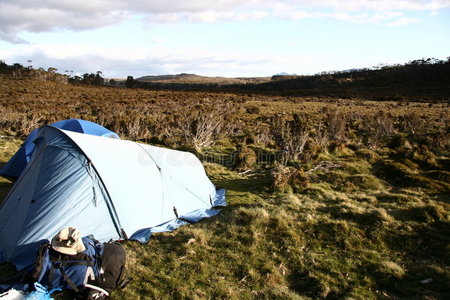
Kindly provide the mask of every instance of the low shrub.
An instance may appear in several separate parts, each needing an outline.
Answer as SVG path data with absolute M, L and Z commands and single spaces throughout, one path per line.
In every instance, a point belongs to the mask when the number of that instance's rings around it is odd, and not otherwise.
M 277 192 L 290 192 L 299 193 L 305 190 L 308 186 L 309 182 L 309 178 L 305 172 L 301 169 L 293 167 L 287 167 L 279 165 L 273 169 L 271 173 L 272 184 L 271 185 L 270 190 Z
M 244 144 L 245 145 L 241 145 L 237 148 L 237 152 L 235 164 L 235 168 L 238 170 L 245 170 L 252 169 L 255 165 L 257 162 L 258 157 L 257 156 L 254 150 Z

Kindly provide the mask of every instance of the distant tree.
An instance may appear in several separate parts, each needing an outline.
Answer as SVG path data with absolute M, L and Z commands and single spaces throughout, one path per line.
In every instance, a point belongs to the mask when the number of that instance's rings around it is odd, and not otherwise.
M 103 85 L 104 83 L 104 78 L 102 77 L 103 73 L 101 71 L 97 71 L 95 77 L 95 83 L 93 84 L 98 85 Z
M 24 68 L 23 65 L 22 65 L 19 63 L 15 63 L 12 65 L 13 69 L 20 69 Z
M 83 78 L 77 75 L 73 76 L 72 75 L 72 79 L 71 77 L 70 82 L 75 83 L 81 83 L 83 80 Z
M 82 82 L 86 84 L 95 85 L 103 85 L 104 83 L 104 78 L 102 78 L 101 74 L 103 73 L 99 71 L 97 71 L 96 74 L 91 73 L 87 73 L 83 74 Z
M 134 76 L 128 76 L 126 82 L 125 81 L 125 86 L 128 88 L 132 88 L 134 87 L 136 82 L 133 77 Z
M 9 68 L 9 64 L 8 66 L 5 62 L 6 61 L 0 60 L 0 73 L 8 73 L 10 66 Z

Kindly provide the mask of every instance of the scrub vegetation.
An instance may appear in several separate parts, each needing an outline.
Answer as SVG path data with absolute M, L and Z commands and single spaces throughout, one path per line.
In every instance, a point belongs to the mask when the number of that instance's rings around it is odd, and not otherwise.
M 152 89 L 204 91 L 205 90 L 261 93 L 266 94 L 292 96 L 338 97 L 348 99 L 365 99 L 386 101 L 393 100 L 412 100 L 417 101 L 447 99 L 450 91 L 450 56 L 445 60 L 433 59 L 433 58 L 414 60 L 404 64 L 388 65 L 379 65 L 372 68 L 354 69 L 339 71 L 324 72 L 313 75 L 275 75 L 270 78 L 221 78 L 203 77 L 190 74 L 181 74 L 173 76 L 148 76 L 139 78 L 135 80 L 129 75 L 126 82 L 114 82 L 114 84 L 124 84 L 129 87 L 138 87 Z
M 217 185 L 227 189 L 228 204 L 218 216 L 185 226 L 171 233 L 155 234 L 147 245 L 124 241 L 129 256 L 128 265 L 133 280 L 125 289 L 113 292 L 111 299 L 444 299 L 450 299 L 450 157 L 450 114 L 449 97 L 440 96 L 436 101 L 370 101 L 360 98 L 278 96 L 248 93 L 220 93 L 193 91 L 155 91 L 140 89 L 76 85 L 50 80 L 15 78 L 9 75 L 0 75 L 0 166 L 6 162 L 31 130 L 42 125 L 69 118 L 80 118 L 98 123 L 118 133 L 123 138 L 193 152 L 201 159 L 211 180 Z M 6 179 L 0 179 L 0 198 L 4 198 L 12 183 Z

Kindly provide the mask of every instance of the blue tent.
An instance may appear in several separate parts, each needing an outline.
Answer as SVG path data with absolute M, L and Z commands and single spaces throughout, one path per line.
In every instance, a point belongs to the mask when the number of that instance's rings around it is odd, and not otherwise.
M 16 153 L 0 170 L 0 175 L 13 178 L 18 178 L 29 161 L 35 148 L 33 142 L 37 135 L 38 129 L 34 129 L 29 135 Z M 93 135 L 115 138 L 120 138 L 117 134 L 95 123 L 88 121 L 77 119 L 71 119 L 67 120 L 63 120 L 50 125 L 61 129 Z
M 219 211 L 214 207 L 225 206 L 225 194 L 223 190 L 218 191 L 208 178 L 202 165 L 196 156 L 191 153 L 161 148 L 120 139 L 112 139 L 66 131 L 49 126 L 44 126 L 39 131 L 34 141 L 36 147 L 32 158 L 4 201 L 0 209 L 0 261 L 11 261 L 21 270 L 33 262 L 38 244 L 50 239 L 61 229 L 69 226 L 78 228 L 83 235 L 92 235 L 100 241 L 123 239 L 131 239 L 146 243 L 153 232 L 158 232 L 172 230 L 182 225 L 195 222 L 205 217 L 216 215 Z

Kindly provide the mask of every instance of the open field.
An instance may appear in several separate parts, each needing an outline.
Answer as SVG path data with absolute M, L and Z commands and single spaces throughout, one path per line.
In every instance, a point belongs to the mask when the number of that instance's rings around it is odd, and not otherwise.
M 234 84 L 251 84 L 268 82 L 272 79 L 269 77 L 241 78 L 210 77 L 201 76 L 193 74 L 179 74 L 175 75 L 146 76 L 136 79 L 141 82 L 157 82 L 171 84 L 171 83 L 194 84 L 217 84 L 221 85 Z
M 193 152 L 202 160 L 209 176 L 215 184 L 227 189 L 228 206 L 217 216 L 179 229 L 172 233 L 156 234 L 146 246 L 135 242 L 125 242 L 129 256 L 128 267 L 134 280 L 123 290 L 113 292 L 111 299 L 433 299 L 449 299 L 450 265 L 450 107 L 448 102 L 367 101 L 363 99 L 343 99 L 327 97 L 289 97 L 224 93 L 156 91 L 73 85 L 40 80 L 18 80 L 0 74 L 0 166 L 4 164 L 30 130 L 45 124 L 68 118 L 81 118 L 102 124 L 125 138 Z M 0 179 L 0 198 L 4 198 L 12 185 L 7 179 Z
M 433 59 L 429 58 L 411 61 L 405 64 L 378 67 L 370 69 L 354 69 L 343 71 L 324 72 L 313 75 L 294 75 L 284 76 L 276 75 L 264 78 L 239 78 L 205 77 L 189 74 L 154 76 L 148 76 L 132 80 L 127 79 L 126 86 L 131 87 L 138 87 L 156 90 L 177 90 L 251 93 L 289 96 L 316 97 L 326 97 L 348 99 L 364 99 L 382 101 L 429 101 L 442 102 L 449 101 L 450 89 L 450 59 L 444 60 Z

